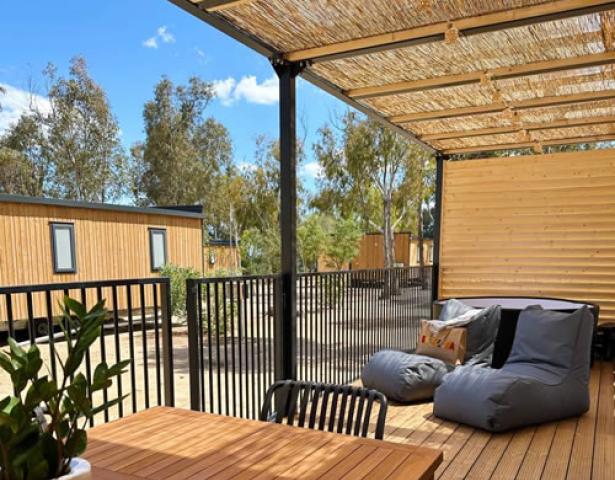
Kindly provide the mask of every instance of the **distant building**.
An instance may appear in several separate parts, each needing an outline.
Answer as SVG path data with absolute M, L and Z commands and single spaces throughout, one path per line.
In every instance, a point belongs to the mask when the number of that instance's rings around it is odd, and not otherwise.
M 0 195 L 0 286 L 8 286 L 143 278 L 159 276 L 159 268 L 166 263 L 192 268 L 202 273 L 203 268 L 203 218 L 202 207 L 182 207 L 144 208 L 8 195 Z M 34 300 L 35 316 L 44 311 L 44 297 L 36 296 Z M 16 319 L 25 305 L 14 305 Z M 4 311 L 4 300 L 0 298 L 0 312 Z M 123 293 L 118 301 L 123 303 Z
M 241 259 L 239 247 L 235 241 L 215 239 L 208 242 L 204 245 L 204 264 L 203 271 L 206 273 L 213 273 L 222 271 L 227 272 L 241 272 Z

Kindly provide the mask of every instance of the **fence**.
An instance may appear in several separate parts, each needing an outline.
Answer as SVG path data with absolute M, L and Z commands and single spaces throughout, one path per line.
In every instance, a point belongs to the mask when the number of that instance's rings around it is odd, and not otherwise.
M 129 358 L 133 359 L 127 372 L 115 380 L 111 390 L 104 389 L 94 401 L 106 400 L 128 394 L 127 400 L 101 413 L 91 424 L 124 416 L 126 410 L 133 412 L 155 405 L 174 405 L 172 330 L 169 279 L 164 278 L 99 281 L 7 287 L 0 287 L 0 330 L 5 330 L 9 336 L 19 341 L 39 344 L 42 356 L 49 368 L 50 374 L 55 378 L 58 373 L 58 358 L 66 355 L 66 344 L 58 327 L 60 318 L 58 303 L 64 295 L 69 295 L 85 304 L 89 309 L 97 302 L 104 299 L 110 315 L 104 326 L 100 341 L 92 346 L 86 356 L 83 368 L 84 375 L 90 380 L 93 366 L 102 361 L 113 363 Z M 11 390 L 1 382 L 10 380 L 2 377 L 0 383 L 3 392 Z
M 430 317 L 432 268 L 414 268 L 300 274 L 298 278 L 297 291 L 297 362 L 299 379 L 337 383 L 350 383 L 358 378 L 363 366 L 374 352 L 383 348 L 415 349 L 420 319 Z M 279 276 L 256 276 L 189 280 L 187 286 L 187 296 L 191 408 L 220 414 L 256 418 L 266 390 L 274 381 L 275 349 L 274 327 L 277 319 L 276 300 L 279 290 Z

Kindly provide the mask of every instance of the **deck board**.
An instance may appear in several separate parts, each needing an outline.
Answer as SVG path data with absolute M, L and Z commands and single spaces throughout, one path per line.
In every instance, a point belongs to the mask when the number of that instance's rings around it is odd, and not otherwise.
M 386 440 L 440 449 L 444 452 L 444 460 L 436 472 L 435 477 L 445 480 L 466 478 L 473 479 L 582 479 L 605 480 L 615 478 L 615 410 L 613 364 L 609 362 L 596 363 L 593 367 L 590 382 L 590 409 L 584 416 L 498 434 L 492 434 L 463 425 L 441 420 L 432 415 L 432 404 L 406 405 L 390 405 L 385 434 Z

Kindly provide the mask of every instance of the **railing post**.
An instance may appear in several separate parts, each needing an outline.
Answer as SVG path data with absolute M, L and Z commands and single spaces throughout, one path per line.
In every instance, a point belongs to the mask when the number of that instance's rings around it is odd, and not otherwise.
M 437 300 L 439 295 L 439 286 L 440 280 L 439 276 L 440 266 L 441 228 L 442 214 L 443 183 L 444 165 L 444 161 L 448 158 L 439 152 L 436 156 L 436 176 L 435 197 L 433 245 L 432 280 L 432 301 Z
M 280 195 L 281 277 L 281 289 L 277 307 L 279 314 L 276 322 L 275 335 L 276 360 L 275 365 L 275 380 L 296 379 L 297 375 L 296 325 L 297 317 L 297 265 L 296 242 L 297 218 L 296 141 L 296 77 L 305 66 L 300 63 L 290 63 L 275 59 L 272 64 L 278 76 L 280 97 L 279 106 L 280 138 Z
M 163 278 L 160 285 L 161 291 L 161 309 L 162 331 L 162 345 L 163 367 L 164 391 L 164 404 L 171 407 L 175 406 L 174 389 L 173 354 L 172 323 L 172 308 L 170 282 L 170 278 Z
M 199 370 L 199 337 L 200 339 L 199 331 L 198 304 L 198 281 L 194 279 L 187 279 L 186 284 L 186 303 L 187 317 L 188 339 L 189 371 L 190 401 L 190 408 L 196 411 L 205 410 L 204 405 L 200 403 L 201 395 L 201 373 Z

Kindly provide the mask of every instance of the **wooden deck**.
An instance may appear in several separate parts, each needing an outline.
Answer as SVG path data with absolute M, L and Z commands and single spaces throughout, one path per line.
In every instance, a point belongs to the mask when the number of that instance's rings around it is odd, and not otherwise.
M 455 423 L 444 421 L 433 416 L 431 403 L 415 405 L 391 405 L 389 409 L 385 439 L 390 441 L 416 444 L 441 449 L 444 453 L 444 461 L 436 472 L 436 478 L 447 479 L 531 479 L 535 478 L 554 479 L 615 479 L 615 432 L 613 363 L 596 363 L 592 371 L 590 387 L 591 395 L 590 411 L 585 416 L 499 434 L 492 434 Z

